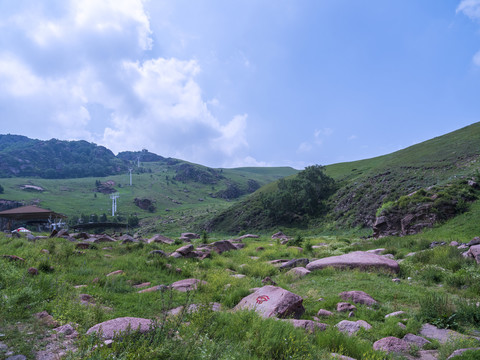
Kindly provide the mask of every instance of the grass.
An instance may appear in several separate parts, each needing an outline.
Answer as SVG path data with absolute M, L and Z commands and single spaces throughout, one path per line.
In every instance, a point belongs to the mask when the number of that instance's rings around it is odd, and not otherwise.
M 384 359 L 386 354 L 374 352 L 371 346 L 374 341 L 387 336 L 401 337 L 408 332 L 416 333 L 423 322 L 429 321 L 443 327 L 456 328 L 467 333 L 480 325 L 480 312 L 472 303 L 479 295 L 475 282 L 480 273 L 477 265 L 460 259 L 454 248 L 442 247 L 427 250 L 426 235 L 372 241 L 346 236 L 303 236 L 303 243 L 317 244 L 326 243 L 325 247 L 306 250 L 302 253 L 263 236 L 258 239 L 245 239 L 245 249 L 227 252 L 204 260 L 163 258 L 148 254 L 158 248 L 170 253 L 180 245 L 108 243 L 108 249 L 101 244 L 80 254 L 75 251 L 73 243 L 63 239 L 46 239 L 30 242 L 25 239 L 7 238 L 0 234 L 0 255 L 16 255 L 24 258 L 25 262 L 12 262 L 0 257 L 0 331 L 6 335 L 4 343 L 21 351 L 30 359 L 34 356 L 33 350 L 45 345 L 41 339 L 46 329 L 32 320 L 32 314 L 45 310 L 61 323 L 73 322 L 79 324 L 78 353 L 69 355 L 68 359 L 137 358 L 138 354 L 153 358 L 234 359 L 328 359 L 331 351 L 361 359 Z M 401 283 L 394 283 L 390 273 L 326 269 L 299 279 L 291 278 L 267 261 L 280 258 L 321 257 L 388 244 L 391 253 L 401 256 L 408 251 L 419 251 L 416 256 L 406 258 L 401 264 Z M 231 312 L 235 305 L 255 287 L 262 286 L 261 279 L 270 276 L 281 287 L 302 296 L 306 310 L 303 319 L 312 319 L 321 308 L 332 311 L 334 316 L 322 319 L 330 328 L 324 332 L 310 334 L 285 322 L 261 318 L 251 311 Z M 88 328 L 99 322 L 123 316 L 143 317 L 160 321 L 157 328 L 147 336 L 132 335 L 110 348 L 93 348 L 100 340 L 84 335 Z M 335 312 L 340 291 L 362 290 L 374 297 L 380 304 L 371 308 L 358 304 L 355 318 L 367 321 L 373 328 L 351 337 L 339 333 L 333 325 L 348 318 L 348 314 Z M 208 282 L 197 291 L 188 294 L 171 291 L 139 294 L 132 285 L 149 281 L 153 285 L 168 284 L 191 276 Z M 166 310 L 191 303 L 208 304 L 212 302 L 221 303 L 224 311 L 216 313 L 206 310 L 193 314 L 182 314 L 180 320 L 166 320 L 163 316 Z M 399 319 L 385 319 L 386 314 L 399 310 L 407 311 L 403 321 L 407 329 L 397 326 Z M 96 306 L 83 306 L 78 301 L 79 293 L 87 293 L 95 298 Z M 31 337 L 21 338 L 19 324 L 31 324 Z M 444 275 L 436 279 L 428 273 L 430 266 L 434 275 L 440 266 Z M 28 275 L 27 270 L 31 266 L 39 268 L 39 276 Z M 208 240 L 212 242 L 224 238 L 216 234 L 209 234 Z M 106 278 L 108 273 L 121 269 L 124 274 Z M 247 275 L 241 279 L 232 277 L 234 273 Z M 439 343 L 434 348 L 447 352 Z M 35 347 L 28 351 L 33 340 Z M 87 285 L 77 290 L 76 285 Z

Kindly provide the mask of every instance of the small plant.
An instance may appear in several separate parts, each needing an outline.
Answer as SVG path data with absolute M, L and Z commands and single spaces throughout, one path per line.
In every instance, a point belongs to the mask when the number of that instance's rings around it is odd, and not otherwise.
M 201 238 L 202 238 L 202 242 L 206 244 L 207 242 L 208 244 L 208 240 L 209 236 L 207 231 L 205 230 L 203 230 Z
M 302 246 L 304 239 L 301 235 L 296 235 L 294 239 L 290 241 L 290 244 L 288 245 L 295 246 Z

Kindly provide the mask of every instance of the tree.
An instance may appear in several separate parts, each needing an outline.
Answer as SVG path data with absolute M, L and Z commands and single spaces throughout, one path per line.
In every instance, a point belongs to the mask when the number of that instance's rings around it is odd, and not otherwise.
M 0 194 L 3 194 L 4 193 L 4 189 L 2 185 L 0 185 Z
M 298 173 L 296 177 L 288 179 L 281 179 L 278 183 L 278 190 L 270 194 L 264 195 L 262 199 L 263 206 L 266 210 L 268 215 L 278 221 L 283 221 L 290 222 L 304 215 L 316 216 L 325 212 L 326 208 L 325 200 L 335 191 L 335 183 L 333 179 L 324 173 L 324 167 L 319 165 L 313 165 Z

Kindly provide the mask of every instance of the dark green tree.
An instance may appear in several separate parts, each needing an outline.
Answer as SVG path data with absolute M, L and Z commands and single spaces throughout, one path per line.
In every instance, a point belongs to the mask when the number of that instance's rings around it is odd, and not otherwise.
M 4 189 L 2 185 L 0 185 L 0 194 L 3 194 L 4 193 Z
M 270 194 L 264 195 L 262 201 L 268 215 L 277 221 L 290 222 L 305 215 L 314 216 L 320 215 L 326 211 L 326 200 L 335 190 L 335 183 L 333 179 L 324 173 L 324 166 L 314 165 L 306 168 L 302 171 L 292 178 L 279 180 L 278 185 L 278 190 Z

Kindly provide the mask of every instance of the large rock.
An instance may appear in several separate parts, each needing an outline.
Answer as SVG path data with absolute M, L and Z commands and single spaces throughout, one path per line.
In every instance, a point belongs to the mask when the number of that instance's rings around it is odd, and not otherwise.
M 328 257 L 313 261 L 307 264 L 306 268 L 311 271 L 322 269 L 327 267 L 342 268 L 354 268 L 362 270 L 372 270 L 379 269 L 388 270 L 397 273 L 399 272 L 399 264 L 394 260 L 378 255 L 371 253 L 360 251 L 356 251 L 344 255 Z
M 328 325 L 320 322 L 309 320 L 286 319 L 285 321 L 290 322 L 293 326 L 298 328 L 302 328 L 311 333 L 313 333 L 317 331 L 325 331 Z
M 183 246 L 174 251 L 184 256 L 188 255 L 188 254 L 194 250 L 194 246 L 190 244 Z
M 475 354 L 477 358 L 480 358 L 480 348 L 476 347 L 478 348 L 467 348 L 455 350 L 447 359 L 448 360 L 453 359 L 457 356 L 459 356 L 463 354 L 464 352 L 469 351 L 475 351 Z
M 175 290 L 182 292 L 185 292 L 198 289 L 197 288 L 198 284 L 207 284 L 206 282 L 198 279 L 193 278 L 187 279 L 182 280 L 172 283 L 170 287 Z
M 467 255 L 475 259 L 477 263 L 480 263 L 480 245 L 472 245 L 468 251 L 467 250 Z
M 273 317 L 278 317 L 283 318 L 288 316 L 292 316 L 298 318 L 303 314 L 305 310 L 302 304 L 304 300 L 299 296 L 282 288 L 270 285 L 268 285 L 258 289 L 253 293 L 244 298 L 235 306 L 234 310 L 244 310 L 242 309 L 254 310 L 262 316 L 266 318 Z
M 147 240 L 148 243 L 158 243 L 173 244 L 174 242 L 174 240 L 159 234 L 155 234 L 155 235 Z
M 416 346 L 419 348 L 423 348 L 426 344 L 430 344 L 431 342 L 420 336 L 415 335 L 410 333 L 407 333 L 403 338 L 403 340 L 407 341 L 407 342 Z
M 282 231 L 276 233 L 271 236 L 272 239 L 283 239 L 288 240 L 287 234 L 286 236 L 283 232 L 280 232 Z
M 461 339 L 467 339 L 468 336 L 459 333 L 452 330 L 444 329 L 440 329 L 428 323 L 423 325 L 420 331 L 420 335 L 427 338 L 434 339 L 443 344 L 444 344 L 450 341 Z
M 185 241 L 191 241 L 193 239 L 200 239 L 200 235 L 195 233 L 188 232 L 186 233 L 182 233 L 180 239 L 180 240 Z
M 298 259 L 293 259 L 283 264 L 278 268 L 283 269 L 290 269 L 296 267 L 302 267 L 306 266 L 309 262 L 310 261 L 306 258 L 302 258 Z
M 286 275 L 288 275 L 294 278 L 298 278 L 303 277 L 309 274 L 310 272 L 310 271 L 303 267 L 295 267 L 287 272 Z
M 372 298 L 371 296 L 366 293 L 362 291 L 347 291 L 339 294 L 340 297 L 344 300 L 350 300 L 354 302 L 355 303 L 367 305 L 369 306 L 377 304 L 377 301 Z
M 388 337 L 380 339 L 373 344 L 373 350 L 380 350 L 389 353 L 409 354 L 408 353 L 410 349 L 410 344 L 404 340 L 394 337 Z
M 365 321 L 364 320 L 352 321 L 346 320 L 344 320 L 335 325 L 337 327 L 339 331 L 345 333 L 349 335 L 352 335 L 359 331 L 362 327 L 366 330 L 368 330 L 372 328 L 372 326 Z
M 152 320 L 148 319 L 131 317 L 123 317 L 110 320 L 97 324 L 92 327 L 87 331 L 87 335 L 94 333 L 96 333 L 105 340 L 112 339 L 117 335 L 138 330 L 141 333 L 145 333 L 152 329 Z
M 220 254 L 227 251 L 233 250 L 237 250 L 237 247 L 227 240 L 223 240 L 221 241 L 217 241 L 213 243 L 212 242 L 213 250 Z

